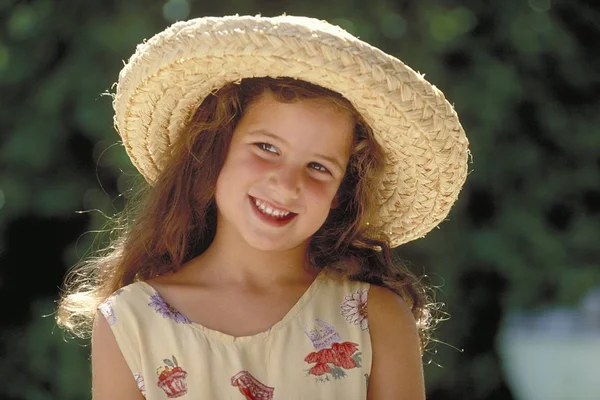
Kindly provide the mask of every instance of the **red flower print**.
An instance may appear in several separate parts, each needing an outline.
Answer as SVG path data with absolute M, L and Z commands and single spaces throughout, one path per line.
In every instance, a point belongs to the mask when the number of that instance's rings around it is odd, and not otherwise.
M 336 359 L 336 355 L 334 350 L 330 349 L 323 349 L 318 352 L 319 357 L 318 358 L 318 362 L 325 363 L 334 363 Z
M 331 371 L 329 366 L 327 364 L 323 363 L 317 363 L 309 370 L 309 374 L 315 375 L 318 376 L 328 373 Z
M 351 357 L 356 351 L 358 346 L 354 343 L 348 342 L 343 343 L 336 343 L 332 345 L 332 349 L 336 356 L 335 361 L 333 362 L 335 366 L 340 367 L 346 369 L 350 369 L 358 367 L 355 362 Z
M 305 361 L 310 364 L 317 363 L 308 370 L 309 375 L 319 376 L 330 373 L 332 373 L 332 368 L 339 370 L 340 371 L 359 367 L 356 362 L 352 357 L 358 351 L 358 347 L 357 343 L 347 342 L 337 343 L 332 344 L 331 348 L 326 348 L 322 349 L 317 352 L 312 352 L 306 356 Z
M 334 363 L 334 365 L 340 367 L 344 369 L 349 369 L 356 368 L 356 364 L 353 359 L 348 356 L 346 356 L 338 355 L 338 357 Z
M 321 320 L 317 319 L 317 328 L 312 330 L 304 331 L 312 342 L 316 352 L 312 352 L 307 355 L 304 360 L 309 364 L 313 364 L 307 371 L 309 375 L 315 376 L 318 382 L 326 382 L 331 380 L 330 378 L 337 380 L 347 376 L 345 370 L 357 368 L 361 368 L 361 358 L 362 354 L 358 348 L 358 344 L 351 342 L 342 342 L 341 337 L 334 327 Z
M 315 363 L 320 361 L 320 358 L 319 353 L 315 352 L 311 352 L 307 357 L 306 355 L 305 361 L 308 363 Z
M 350 356 L 356 352 L 358 347 L 358 345 L 354 343 L 350 342 L 344 342 L 342 343 L 334 343 L 332 346 L 333 351 L 334 351 L 339 355 L 346 356 Z

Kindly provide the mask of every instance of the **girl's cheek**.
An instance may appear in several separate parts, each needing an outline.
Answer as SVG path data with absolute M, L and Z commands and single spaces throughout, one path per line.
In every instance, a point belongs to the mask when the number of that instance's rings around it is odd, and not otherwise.
M 310 177 L 305 180 L 305 184 L 304 186 L 306 195 L 313 199 L 322 201 L 324 200 L 331 201 L 335 195 L 337 190 L 337 185 L 332 182 L 322 181 L 316 180 Z
M 267 160 L 259 157 L 260 156 L 250 154 L 250 155 L 246 157 L 241 167 L 253 172 L 258 173 L 265 173 L 277 168 L 276 163 Z
M 232 165 L 236 168 L 261 169 L 266 167 L 267 162 L 251 151 L 246 150 L 242 149 L 238 149 L 236 153 L 231 155 L 233 159 Z M 242 171 L 238 171 L 239 173 L 244 172 Z

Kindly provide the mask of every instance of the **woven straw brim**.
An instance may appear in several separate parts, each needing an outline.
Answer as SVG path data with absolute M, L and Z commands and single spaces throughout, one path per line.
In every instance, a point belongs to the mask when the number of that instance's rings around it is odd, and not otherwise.
M 393 247 L 425 235 L 445 218 L 456 199 L 467 175 L 468 142 L 454 109 L 445 99 L 442 93 L 401 61 L 363 42 L 337 27 L 315 19 L 285 16 L 272 18 L 231 16 L 220 18 L 203 18 L 177 23 L 141 44 L 120 73 L 113 105 L 115 110 L 115 126 L 133 163 L 151 185 L 160 173 L 169 149 L 193 111 L 209 93 L 230 82 L 249 77 L 283 76 L 301 79 L 338 92 L 350 101 L 371 127 L 386 152 L 387 172 L 380 188 L 380 219 L 371 223 L 372 237 L 388 242 Z

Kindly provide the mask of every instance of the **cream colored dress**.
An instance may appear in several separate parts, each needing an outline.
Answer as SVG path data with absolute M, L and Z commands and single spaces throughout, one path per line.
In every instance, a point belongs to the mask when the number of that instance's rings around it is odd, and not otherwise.
M 172 307 L 148 284 L 142 281 L 131 284 L 117 291 L 99 307 L 109 324 L 124 357 L 143 395 L 149 400 L 176 398 L 200 400 L 205 399 L 271 399 L 280 400 L 303 399 L 366 399 L 372 357 L 367 315 L 368 283 L 333 279 L 321 273 L 283 319 L 266 331 L 255 335 L 237 338 L 205 327 L 192 321 Z

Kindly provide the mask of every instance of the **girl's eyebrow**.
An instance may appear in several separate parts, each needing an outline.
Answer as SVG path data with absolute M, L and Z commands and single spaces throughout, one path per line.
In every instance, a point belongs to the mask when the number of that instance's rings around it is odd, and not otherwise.
M 269 137 L 282 142 L 287 145 L 287 142 L 282 138 L 270 132 L 263 129 L 260 129 L 249 132 L 249 135 L 253 136 L 257 135 L 261 135 Z
M 259 130 L 250 131 L 249 134 L 251 136 L 260 135 L 269 137 L 277 141 L 279 141 L 288 146 L 288 142 L 284 139 L 270 132 L 263 129 L 257 129 Z M 344 168 L 340 162 L 335 158 L 318 153 L 314 155 L 319 158 L 323 159 L 327 161 L 335 166 L 342 172 L 344 171 Z

